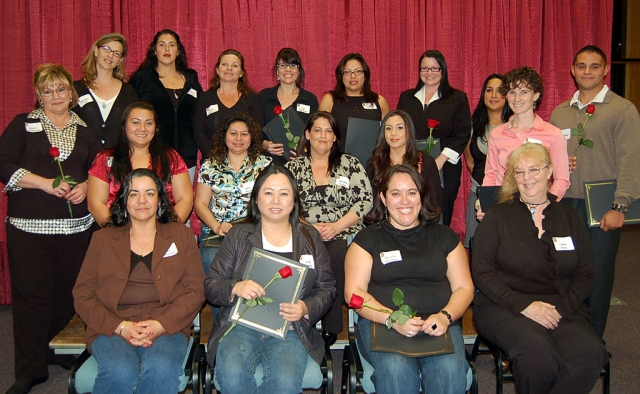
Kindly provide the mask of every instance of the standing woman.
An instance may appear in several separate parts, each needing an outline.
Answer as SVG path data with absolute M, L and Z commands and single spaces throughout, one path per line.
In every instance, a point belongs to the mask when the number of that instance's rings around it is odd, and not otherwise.
M 139 99 L 147 101 L 152 104 L 158 116 L 158 124 L 163 145 L 176 150 L 186 163 L 189 169 L 189 176 L 193 182 L 197 157 L 197 147 L 193 135 L 193 126 L 196 104 L 203 90 L 199 82 L 196 71 L 188 67 L 187 54 L 178 34 L 171 30 L 165 29 L 156 33 L 153 42 L 149 45 L 145 60 L 131 77 L 130 82 L 135 88 Z
M 213 134 L 220 129 L 228 117 L 241 113 L 247 113 L 262 127 L 264 123 L 264 118 L 258 95 L 250 86 L 244 64 L 244 59 L 241 53 L 233 49 L 227 49 L 221 53 L 214 68 L 214 73 L 210 83 L 210 89 L 203 94 L 197 105 L 195 121 L 194 135 L 203 158 L 208 157 L 210 153 Z
M 39 66 L 35 72 L 33 82 L 36 98 L 35 110 L 27 114 L 17 115 L 0 137 L 0 180 L 6 185 L 4 192 L 8 193 L 8 207 L 6 228 L 9 263 L 13 298 L 13 329 L 15 352 L 15 382 L 6 393 L 27 393 L 35 385 L 46 381 L 48 377 L 47 362 L 56 363 L 63 361 L 50 358 L 48 344 L 68 323 L 74 314 L 72 290 L 90 239 L 90 227 L 93 222 L 85 201 L 87 190 L 87 173 L 93 159 L 100 148 L 100 142 L 95 132 L 70 109 L 77 104 L 77 94 L 73 87 L 73 77 L 63 66 L 47 63 Z M 61 175 L 61 170 L 77 182 L 75 187 L 64 181 L 53 187 L 54 179 Z M 56 161 L 52 160 L 52 154 L 58 155 Z
M 462 171 L 462 166 L 459 159 L 469 140 L 471 125 L 470 107 L 465 93 L 451 87 L 449 83 L 447 66 L 443 54 L 437 50 L 427 50 L 419 59 L 419 77 L 416 87 L 403 92 L 400 96 L 397 108 L 405 111 L 410 114 L 416 128 L 416 139 L 426 139 L 429 135 L 427 119 L 437 120 L 439 124 L 433 131 L 433 138 L 439 138 L 442 154 L 436 159 L 437 167 L 443 171 L 443 221 L 444 225 L 450 225 L 453 214 L 454 203 L 458 193 Z
M 470 248 L 470 240 L 473 236 L 478 223 L 476 216 L 475 204 L 478 199 L 477 192 L 477 187 L 481 186 L 483 182 L 489 135 L 494 128 L 507 122 L 512 113 L 506 102 L 505 96 L 501 92 L 503 74 L 491 74 L 484 82 L 480 99 L 472 117 L 473 127 L 471 138 L 464 152 L 465 162 L 471 177 L 471 188 L 467 208 L 466 233 L 464 247 Z
M 137 95 L 133 86 L 125 82 L 125 59 L 127 52 L 127 44 L 124 36 L 116 33 L 112 33 L 100 37 L 94 44 L 80 66 L 84 74 L 83 79 L 74 82 L 74 87 L 78 94 L 78 105 L 73 109 L 98 135 L 102 143 L 103 149 L 113 148 L 116 144 L 120 128 L 120 124 L 124 110 L 128 105 L 137 99 Z
M 339 147 L 340 141 L 340 131 L 332 115 L 322 110 L 310 116 L 297 149 L 298 158 L 285 165 L 295 175 L 302 202 L 304 218 L 318 230 L 329 253 L 332 271 L 336 277 L 337 295 L 332 307 L 323 319 L 323 335 L 328 344 L 332 344 L 343 329 L 342 314 L 344 283 L 344 259 L 346 252 L 348 238 L 364 228 L 363 218 L 372 209 L 372 200 L 371 187 L 365 171 L 357 158 L 342 153 Z
M 372 90 L 370 79 L 370 70 L 363 56 L 359 53 L 349 53 L 342 58 L 335 70 L 336 84 L 333 90 L 324 95 L 319 106 L 319 110 L 328 112 L 332 114 L 342 135 L 340 142 L 340 150 L 344 153 L 346 141 L 348 121 L 349 117 L 355 118 L 381 121 L 390 109 L 386 99 Z
M 442 194 L 441 181 L 437 166 L 433 157 L 417 149 L 414 125 L 409 115 L 401 110 L 395 110 L 388 113 L 383 120 L 374 151 L 366 166 L 366 171 L 372 186 L 373 196 L 377 194 L 382 176 L 394 165 L 405 164 L 415 168 L 421 175 L 427 186 L 429 208 L 438 215 L 442 209 Z
M 305 124 L 308 120 L 310 115 L 318 110 L 318 102 L 316 96 L 312 93 L 302 88 L 304 84 L 305 72 L 300 58 L 297 52 L 291 48 L 283 48 L 279 52 L 276 58 L 274 69 L 279 84 L 271 88 L 266 88 L 260 91 L 259 95 L 264 114 L 264 123 L 268 124 L 273 118 L 277 116 L 274 112 L 275 106 L 280 106 L 283 110 L 292 106 Z M 282 144 L 275 144 L 270 141 L 265 139 L 263 142 L 264 149 L 274 156 L 282 156 L 284 151 Z

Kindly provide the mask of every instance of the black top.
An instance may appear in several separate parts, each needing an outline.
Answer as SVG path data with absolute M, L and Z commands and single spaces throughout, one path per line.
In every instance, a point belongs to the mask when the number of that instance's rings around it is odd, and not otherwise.
M 103 120 L 99 105 L 87 87 L 82 80 L 76 80 L 73 85 L 77 92 L 79 99 L 78 105 L 72 109 L 81 119 L 97 133 L 102 145 L 102 149 L 107 149 L 115 147 L 118 141 L 118 136 L 121 130 L 122 124 L 122 118 L 124 111 L 129 104 L 137 100 L 137 95 L 133 86 L 125 82 L 123 82 L 117 97 L 106 120 Z M 93 101 L 82 104 L 83 103 L 82 96 L 89 95 Z
M 472 132 L 471 141 L 469 145 L 470 149 L 470 153 L 473 158 L 474 162 L 474 166 L 471 175 L 476 182 L 481 186 L 483 182 L 486 162 L 486 154 L 481 151 L 478 144 L 483 143 L 481 140 L 482 136 L 476 134 Z M 489 133 L 487 131 L 484 144 L 488 144 Z
M 347 96 L 346 100 L 339 103 L 334 100 L 333 106 L 331 112 L 339 128 L 340 134 L 340 149 L 344 153 L 347 136 L 348 118 L 353 118 L 382 121 L 382 114 L 379 102 L 370 103 L 362 96 Z M 364 107 L 368 104 L 375 105 L 376 109 L 368 109 Z M 376 130 L 376 136 L 378 131 Z
M 158 117 L 158 124 L 163 145 L 174 149 L 182 156 L 188 167 L 196 166 L 197 156 L 197 148 L 194 136 L 193 126 L 196 104 L 203 91 L 198 79 L 197 71 L 191 70 L 184 71 L 185 82 L 182 95 L 179 100 L 178 108 L 175 109 L 171 96 L 162 83 L 156 70 L 152 68 L 145 68 L 132 75 L 130 82 L 136 90 L 139 99 L 147 101 L 153 105 Z
M 252 91 L 242 95 L 238 101 L 231 107 L 226 107 L 219 98 L 217 93 L 217 89 L 211 89 L 203 93 L 198 102 L 195 114 L 194 135 L 199 149 L 203 158 L 208 157 L 210 153 L 212 144 L 212 137 L 217 130 L 224 125 L 225 120 L 230 116 L 237 114 L 244 113 L 249 114 L 262 128 L 264 124 L 263 112 L 258 95 Z
M 300 87 L 299 88 L 299 93 L 296 99 L 291 105 L 295 110 L 305 124 L 306 124 L 311 114 L 318 111 L 318 100 L 314 94 Z M 264 124 L 268 124 L 271 120 L 277 116 L 273 111 L 274 108 L 281 105 L 277 96 L 277 92 L 279 85 L 270 88 L 266 88 L 259 92 L 259 96 L 264 115 Z

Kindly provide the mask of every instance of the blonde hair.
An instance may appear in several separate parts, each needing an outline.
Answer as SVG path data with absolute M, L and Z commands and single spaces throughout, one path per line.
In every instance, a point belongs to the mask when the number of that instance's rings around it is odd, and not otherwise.
M 507 169 L 502 187 L 499 194 L 499 202 L 510 201 L 518 191 L 517 183 L 513 174 L 516 168 L 520 162 L 527 159 L 531 159 L 538 163 L 548 166 L 550 171 L 552 171 L 552 165 L 550 155 L 548 149 L 541 144 L 533 143 L 525 143 L 525 144 L 515 149 L 509 156 L 507 164 Z
M 81 68 L 84 75 L 83 83 L 88 87 L 93 88 L 95 87 L 94 83 L 97 77 L 96 58 L 94 51 L 95 48 L 100 48 L 111 42 L 117 42 L 121 44 L 123 48 L 122 53 L 122 57 L 119 64 L 112 70 L 113 77 L 122 81 L 125 81 L 126 77 L 125 70 L 125 59 L 127 52 L 127 45 L 125 37 L 117 33 L 109 33 L 111 34 L 104 35 L 94 42 L 89 52 L 81 64 Z
M 41 107 L 40 93 L 48 86 L 58 84 L 63 85 L 69 88 L 71 92 L 71 99 L 69 107 L 71 109 L 77 105 L 78 95 L 73 85 L 73 79 L 72 75 L 65 67 L 60 64 L 45 63 L 38 66 L 34 74 L 33 83 L 36 96 L 35 109 Z

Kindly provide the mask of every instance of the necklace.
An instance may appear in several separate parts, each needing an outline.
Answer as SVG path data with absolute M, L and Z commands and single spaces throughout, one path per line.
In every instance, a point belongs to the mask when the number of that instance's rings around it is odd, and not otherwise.
M 535 220 L 534 217 L 535 212 L 538 207 L 545 204 L 549 202 L 548 197 L 545 201 L 538 203 L 530 203 L 526 201 L 521 197 L 520 196 L 520 201 L 526 204 L 532 216 L 532 220 Z
M 105 109 L 107 108 L 106 102 L 109 100 L 110 96 L 111 89 L 113 85 L 113 81 L 112 79 L 107 90 L 106 95 L 107 99 L 105 99 L 99 98 L 104 101 L 102 103 L 102 108 Z M 102 92 L 102 90 L 98 85 L 98 91 L 101 92 Z
M 174 95 L 175 99 L 179 99 L 179 97 L 177 93 L 177 89 L 173 89 L 174 93 Z
M 131 237 L 137 246 L 141 248 L 140 249 L 140 253 L 139 251 L 138 255 L 142 256 L 143 252 L 144 249 L 154 240 L 155 236 L 155 230 L 149 240 L 144 246 L 140 247 L 140 246 L 140 245 L 133 235 Z
M 266 233 L 263 232 L 264 237 L 273 245 L 276 246 L 281 246 L 280 243 L 284 241 L 286 237 L 288 241 L 288 239 L 291 235 L 290 231 L 287 231 L 285 235 L 281 238 L 278 241 L 274 242 L 267 237 Z

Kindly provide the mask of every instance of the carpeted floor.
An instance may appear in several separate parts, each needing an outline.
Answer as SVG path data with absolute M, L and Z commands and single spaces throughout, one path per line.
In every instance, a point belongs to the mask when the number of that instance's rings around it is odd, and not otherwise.
M 629 305 L 612 306 L 605 335 L 608 350 L 612 353 L 611 364 L 611 393 L 615 394 L 640 393 L 640 320 L 640 265 L 637 260 L 640 255 L 640 226 L 629 226 L 623 230 L 622 241 L 618 256 L 614 295 Z M 13 350 L 11 306 L 0 306 L 0 393 L 4 393 L 13 382 Z M 36 387 L 31 391 L 35 394 L 66 392 L 68 372 L 57 366 L 49 366 L 50 377 L 47 382 Z M 478 359 L 479 390 L 481 394 L 495 393 L 495 379 L 492 372 L 493 366 L 489 355 Z M 333 351 L 334 359 L 335 393 L 339 393 L 340 382 L 342 351 Z M 513 385 L 508 383 L 505 387 L 505 394 L 515 393 Z M 591 393 L 602 393 L 601 382 L 598 382 Z

